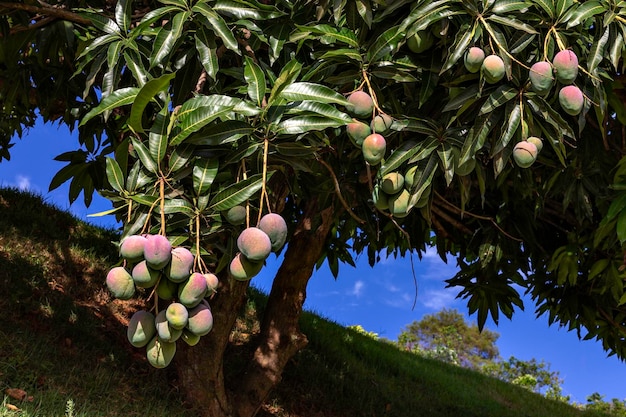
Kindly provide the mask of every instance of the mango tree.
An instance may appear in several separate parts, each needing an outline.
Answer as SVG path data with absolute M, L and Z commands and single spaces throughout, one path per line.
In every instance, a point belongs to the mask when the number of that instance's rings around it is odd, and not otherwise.
M 626 166 L 622 158 L 626 145 L 623 75 L 626 3 L 613 0 L 463 0 L 329 1 L 185 0 L 90 2 L 63 0 L 57 3 L 1 2 L 0 96 L 2 100 L 0 155 L 9 160 L 13 138 L 33 124 L 37 115 L 78 129 L 80 149 L 57 156 L 68 164 L 52 179 L 51 189 L 70 180 L 70 202 L 82 194 L 88 204 L 95 190 L 113 202 L 111 214 L 121 221 L 120 260 L 105 279 L 112 294 L 120 299 L 143 297 L 149 307 L 130 319 L 129 340 L 156 367 L 174 366 L 187 399 L 207 416 L 253 416 L 281 377 L 284 366 L 308 341 L 297 325 L 313 268 L 327 262 L 334 274 L 356 254 L 364 253 L 373 265 L 383 256 L 420 254 L 432 245 L 444 260 L 456 259 L 460 271 L 446 282 L 457 289 L 482 328 L 489 314 L 495 322 L 523 307 L 519 291 L 529 292 L 540 315 L 601 342 L 608 352 L 626 358 L 625 317 Z M 248 368 L 240 375 L 231 375 L 224 360 L 230 333 L 251 281 L 274 251 L 285 255 L 273 283 L 258 336 L 251 342 Z

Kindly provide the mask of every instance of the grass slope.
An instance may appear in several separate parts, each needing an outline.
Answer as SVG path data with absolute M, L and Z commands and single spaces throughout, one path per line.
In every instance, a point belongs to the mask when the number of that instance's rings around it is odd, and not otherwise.
M 40 197 L 10 189 L 0 189 L 0 345 L 0 416 L 118 416 L 185 417 L 194 415 L 182 402 L 172 370 L 155 370 L 147 364 L 142 351 L 131 348 L 125 339 L 125 322 L 137 305 L 111 300 L 103 282 L 107 269 L 118 261 L 112 242 L 118 239 L 114 231 L 93 227 L 42 201 Z M 311 342 L 286 368 L 283 381 L 261 412 L 265 415 L 299 417 L 335 416 L 522 417 L 594 417 L 602 414 L 584 413 L 568 405 L 551 401 L 522 389 L 468 370 L 421 358 L 337 325 L 307 312 L 302 319 L 302 327 Z M 258 328 L 257 313 L 263 310 L 264 297 L 252 291 L 250 299 L 232 338 L 244 344 Z M 237 375 L 239 369 L 226 369 L 227 375 Z

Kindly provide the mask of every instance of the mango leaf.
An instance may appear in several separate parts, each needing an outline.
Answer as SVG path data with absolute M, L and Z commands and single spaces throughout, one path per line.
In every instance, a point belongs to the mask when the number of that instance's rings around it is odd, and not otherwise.
M 323 103 L 333 103 L 345 106 L 349 105 L 349 101 L 344 96 L 330 88 L 323 85 L 306 82 L 295 82 L 285 87 L 280 94 L 281 98 L 292 101 L 310 100 Z
M 411 201 L 416 203 L 422 195 L 429 187 L 432 183 L 436 170 L 437 172 L 439 158 L 436 152 L 432 152 L 428 158 L 421 161 L 418 165 L 418 167 L 414 175 L 414 181 L 410 190 L 411 196 Z
M 507 17 L 496 15 L 489 15 L 486 19 L 490 21 L 504 26 L 508 26 L 521 31 L 531 34 L 538 34 L 538 32 L 535 28 L 528 24 L 517 19 L 511 17 Z
M 404 40 L 406 34 L 396 26 L 386 30 L 372 43 L 368 49 L 366 54 L 368 62 L 374 63 L 398 50 L 400 42 Z
M 148 81 L 139 91 L 134 100 L 131 108 L 131 112 L 128 123 L 129 127 L 136 133 L 143 133 L 142 118 L 144 110 L 150 101 L 159 93 L 167 93 L 170 82 L 175 76 L 177 74 L 175 73 L 165 74 L 158 78 Z
M 185 166 L 193 156 L 194 151 L 195 147 L 187 144 L 183 144 L 183 145 L 175 147 L 171 154 L 169 158 L 169 168 L 172 172 L 176 172 L 180 170 L 185 167 Z
M 214 94 L 207 96 L 200 95 L 185 101 L 176 114 L 177 118 L 180 120 L 184 120 L 188 115 L 188 114 L 196 111 L 201 108 L 206 108 L 202 111 L 218 111 L 226 107 L 231 108 L 234 113 L 246 116 L 254 116 L 260 113 L 260 109 L 250 103 L 238 98 L 225 95 Z
M 261 107 L 266 91 L 266 79 L 263 70 L 256 64 L 252 58 L 247 55 L 244 58 L 244 78 L 248 86 L 248 95 L 252 101 L 253 101 L 260 107 Z
M 230 185 L 217 193 L 209 204 L 209 209 L 217 211 L 222 211 L 227 210 L 237 205 L 243 204 L 262 188 L 263 182 L 263 178 L 262 174 L 256 174 L 244 180 Z M 267 180 L 269 180 L 274 171 L 270 171 L 267 175 Z
M 492 150 L 492 156 L 502 151 L 508 144 L 519 127 L 521 119 L 521 106 L 516 103 L 509 103 L 506 110 L 505 115 L 508 116 L 506 124 L 502 125 L 501 133 L 500 137 L 497 143 Z
M 145 168 L 149 171 L 155 174 L 158 174 L 158 166 L 152 157 L 149 151 L 143 143 L 137 139 L 133 137 L 131 140 L 134 149 L 139 159 Z
M 556 4 L 555 11 L 559 22 L 562 21 L 563 17 L 565 16 L 565 12 L 574 4 L 574 0 L 556 0 Z
M 479 117 L 468 133 L 460 152 L 460 155 L 458 164 L 459 166 L 464 164 L 474 157 L 476 151 L 482 148 L 487 137 L 501 118 L 501 114 L 498 112 L 492 112 Z
M 507 85 L 500 85 L 496 90 L 491 93 L 485 102 L 481 107 L 478 114 L 480 116 L 493 111 L 497 108 L 507 103 L 518 95 L 519 91 Z
M 427 157 L 430 153 L 436 149 L 437 143 L 436 139 L 430 138 L 420 142 L 412 140 L 405 141 L 397 148 L 390 155 L 383 163 L 377 175 L 381 178 L 389 173 L 395 171 L 406 162 L 418 154 L 423 154 L 423 158 Z
M 554 1 L 548 0 L 532 0 L 532 4 L 533 3 L 545 11 L 552 20 L 555 16 L 556 11 L 555 10 L 555 6 Z
M 606 55 L 606 45 L 609 39 L 610 30 L 610 26 L 606 27 L 601 37 L 594 42 L 589 51 L 587 58 L 587 63 L 588 71 L 593 74 L 598 66 Z
M 420 5 L 412 10 L 411 11 L 408 16 L 404 19 L 399 27 L 399 31 L 404 32 L 410 27 L 414 25 L 419 20 L 429 16 L 435 11 L 439 11 L 445 8 L 448 8 L 450 2 L 447 0 L 438 0 L 440 1 L 416 3 Z M 378 15 L 375 21 L 379 19 Z
M 130 196 L 130 197 L 133 201 L 145 206 L 150 207 L 155 207 L 158 203 L 159 198 L 157 196 L 140 193 L 141 194 L 135 194 Z
M 180 213 L 192 218 L 196 217 L 196 212 L 195 208 L 191 203 L 186 200 L 178 198 L 180 199 L 165 199 L 163 206 L 163 214 L 175 214 Z M 155 208 L 155 213 L 160 214 L 161 210 L 160 206 L 158 203 Z
M 473 39 L 475 32 L 477 26 L 473 23 L 471 30 L 466 26 L 458 31 L 459 39 L 453 45 L 453 50 L 451 47 L 451 51 L 448 55 L 446 60 L 439 73 L 442 74 L 453 66 L 463 57 L 470 45 Z
M 206 108 L 202 107 L 191 113 L 188 113 L 180 122 L 180 129 L 170 141 L 170 146 L 175 146 L 182 142 L 190 135 L 195 132 L 196 132 L 214 120 L 228 115 L 232 111 L 232 107 L 224 107 L 216 109 L 214 108 Z
M 246 122 L 235 120 L 228 120 L 217 124 L 206 127 L 202 132 L 187 139 L 186 143 L 195 145 L 208 146 L 216 146 L 236 141 L 242 137 L 252 134 L 254 132 L 254 128 Z
M 175 14 L 170 25 L 169 23 L 159 31 L 154 41 L 153 48 L 150 58 L 150 67 L 153 68 L 162 64 L 165 59 L 172 51 L 176 42 L 181 38 L 184 23 L 189 19 L 191 12 L 185 11 Z
M 275 100 L 281 97 L 282 92 L 285 88 L 293 83 L 300 73 L 302 68 L 302 64 L 298 60 L 294 58 L 287 63 L 283 68 L 275 81 L 271 91 L 270 96 L 268 100 L 268 106 L 271 106 Z
M 239 19 L 264 20 L 274 19 L 285 15 L 286 14 L 272 6 L 262 4 L 257 2 L 254 6 L 250 3 L 242 1 L 218 0 L 215 4 L 213 8 L 215 11 L 235 17 Z
M 210 159 L 198 159 L 195 164 L 193 170 L 193 186 L 197 197 L 205 195 L 210 188 L 218 172 L 219 166 L 219 161 L 215 157 Z
M 219 68 L 219 63 L 216 51 L 217 51 L 217 47 L 213 34 L 208 32 L 205 27 L 199 27 L 195 34 L 195 45 L 199 55 L 201 63 L 209 76 L 215 81 Z
M 600 2 L 591 0 L 593 1 L 586 1 L 579 4 L 572 12 L 568 14 L 567 19 L 567 27 L 568 29 L 578 25 L 584 22 L 588 19 L 591 18 L 597 14 L 603 13 L 606 11 L 606 7 L 601 4 Z
M 135 51 L 127 49 L 123 53 L 125 64 L 130 70 L 134 78 L 138 82 L 139 87 L 143 87 L 146 83 L 149 80 L 150 76 L 146 68 L 144 66 L 140 54 Z
M 102 15 L 94 13 L 81 13 L 82 16 L 88 19 L 92 22 L 93 26 L 99 30 L 108 34 L 113 34 L 118 35 L 119 40 L 120 31 L 120 27 L 116 23 L 116 22 Z
M 125 34 L 129 30 L 131 22 L 132 7 L 133 3 L 132 0 L 118 0 L 115 9 L 115 19 L 118 26 Z
M 337 28 L 330 25 L 322 24 L 312 26 L 306 26 L 296 25 L 297 28 L 304 33 L 310 33 L 328 38 L 334 42 L 346 44 L 355 48 L 360 47 L 356 35 L 353 31 L 346 27 L 341 28 Z
M 120 167 L 116 160 L 110 157 L 105 157 L 106 165 L 106 173 L 109 183 L 113 188 L 116 192 L 122 193 L 124 190 L 125 177 L 122 172 Z
M 296 116 L 280 122 L 277 127 L 277 133 L 282 134 L 298 134 L 316 130 L 323 130 L 327 128 L 343 126 L 347 123 L 330 118 L 318 116 Z
M 127 87 L 115 91 L 108 96 L 102 99 L 99 105 L 91 110 L 84 116 L 78 127 L 82 126 L 94 117 L 105 112 L 112 110 L 119 107 L 133 103 L 140 89 L 136 87 Z
M 444 107 L 442 111 L 446 112 L 459 109 L 468 103 L 468 101 L 473 103 L 480 97 L 479 92 L 479 87 L 477 83 L 463 89 L 460 93 L 451 98 L 447 104 Z
M 154 160 L 158 163 L 162 161 L 166 154 L 168 143 L 168 127 L 170 119 L 170 114 L 167 107 L 163 107 L 161 111 L 156 116 L 154 124 L 151 129 L 148 142 L 150 154 Z
M 306 100 L 298 103 L 294 106 L 289 108 L 288 114 L 307 112 L 313 113 L 330 118 L 342 123 L 349 123 L 353 120 L 351 116 L 338 110 L 333 106 L 329 104 Z
M 490 11 L 495 14 L 503 15 L 515 11 L 519 11 L 525 14 L 526 10 L 533 4 L 531 2 L 523 0 L 500 0 L 496 1 Z
M 452 146 L 445 142 L 437 148 L 437 154 L 441 163 L 441 167 L 443 171 L 447 186 L 449 186 L 453 180 L 456 163 L 454 154 Z
M 235 37 L 222 17 L 205 2 L 198 2 L 192 7 L 192 12 L 199 13 L 206 18 L 206 22 L 202 22 L 206 27 L 214 32 L 222 41 L 226 47 L 239 55 L 241 54 L 238 47 L 238 43 Z
M 321 55 L 317 59 L 321 61 L 328 60 L 335 58 L 339 58 L 343 60 L 346 59 L 351 59 L 361 63 L 362 59 L 360 54 L 357 50 L 353 49 L 341 48 L 343 49 L 337 49 L 326 51 Z

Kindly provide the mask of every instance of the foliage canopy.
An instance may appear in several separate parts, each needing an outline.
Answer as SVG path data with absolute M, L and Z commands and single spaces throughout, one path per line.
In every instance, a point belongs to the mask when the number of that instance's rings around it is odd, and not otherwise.
M 626 358 L 624 268 L 624 242 L 626 238 L 626 166 L 623 162 L 625 117 L 623 73 L 626 2 L 614 0 L 467 0 L 327 1 L 185 0 L 93 2 L 66 0 L 54 5 L 0 2 L 2 129 L 0 156 L 9 159 L 12 138 L 34 123 L 36 113 L 78 129 L 81 149 L 56 157 L 68 163 L 52 180 L 51 189 L 69 180 L 71 202 L 82 193 L 88 204 L 95 189 L 114 203 L 112 213 L 124 222 L 124 236 L 145 232 L 166 234 L 173 244 L 187 246 L 202 259 L 202 268 L 222 272 L 236 253 L 234 240 L 242 227 L 254 225 L 268 211 L 280 213 L 290 225 L 290 247 L 302 231 L 318 230 L 324 243 L 306 264 L 327 262 L 337 275 L 340 262 L 352 263 L 352 253 L 366 252 L 372 264 L 384 253 L 402 255 L 434 245 L 442 258 L 456 257 L 461 271 L 446 282 L 458 289 L 482 328 L 489 314 L 497 324 L 501 313 L 509 318 L 522 304 L 518 289 L 531 293 L 539 314 L 600 341 L 609 352 Z M 376 115 L 392 116 L 382 163 L 366 163 L 359 143 L 345 133 L 355 114 L 346 97 L 357 89 L 367 92 L 374 100 L 371 117 L 358 116 L 367 124 Z M 565 80 L 561 77 L 540 92 L 530 84 L 530 67 L 538 61 L 550 61 L 563 50 L 571 50 L 577 58 L 575 85 L 580 91 L 582 109 L 578 115 L 559 96 Z M 411 183 L 404 188 L 403 209 L 377 204 L 387 174 L 411 172 Z M 542 138 L 543 148 L 532 165 L 523 169 L 513 155 L 516 146 L 530 137 Z M 502 69 L 471 71 L 464 63 L 468 48 L 479 47 Z M 245 204 L 248 218 L 244 226 L 234 226 L 224 221 L 223 212 Z M 304 293 L 306 279 L 296 285 Z

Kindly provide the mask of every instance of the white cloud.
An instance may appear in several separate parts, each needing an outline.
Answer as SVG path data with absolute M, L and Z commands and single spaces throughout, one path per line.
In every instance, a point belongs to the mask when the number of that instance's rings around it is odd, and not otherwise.
M 415 295 L 404 292 L 404 293 L 396 295 L 392 298 L 388 298 L 384 301 L 386 305 L 396 308 L 412 308 L 415 300 Z
M 358 281 L 356 281 L 352 289 L 349 293 L 349 294 L 354 296 L 359 297 L 362 295 L 365 283 L 359 279 Z
M 456 298 L 458 291 L 452 288 L 448 289 L 436 290 L 430 290 L 418 296 L 418 301 L 422 304 L 427 308 L 432 310 L 439 311 L 444 308 L 448 308 L 458 301 Z
M 23 190 L 21 191 L 28 190 L 31 188 L 31 183 L 29 178 L 25 176 L 19 175 L 16 177 L 17 185 L 18 189 Z

